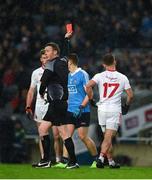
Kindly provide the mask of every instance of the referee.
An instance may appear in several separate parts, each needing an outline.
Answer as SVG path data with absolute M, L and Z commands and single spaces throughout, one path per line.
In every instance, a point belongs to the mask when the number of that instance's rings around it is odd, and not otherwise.
M 68 83 L 68 67 L 66 58 L 60 58 L 60 49 L 57 43 L 51 42 L 52 43 L 48 43 L 45 47 L 45 53 L 47 60 L 48 58 L 48 63 L 46 64 L 44 72 L 41 79 L 41 84 L 39 92 L 42 98 L 45 92 L 45 90 L 47 87 L 49 105 L 48 110 L 45 115 L 43 119 L 45 120 L 49 120 L 51 122 L 52 126 L 57 126 L 64 143 L 69 155 L 69 162 L 66 167 L 67 168 L 69 169 L 74 168 L 78 168 L 79 166 L 76 162 L 75 150 L 74 149 L 74 144 L 68 132 L 66 122 L 67 105 L 68 93 L 67 85 Z M 47 162 L 49 159 L 49 147 L 50 143 L 49 142 L 49 138 L 45 136 L 46 137 L 42 137 L 43 139 L 43 143 L 42 143 L 44 150 L 44 155 Z M 67 42 L 69 37 L 70 37 L 72 33 L 67 33 L 65 36 L 66 40 Z M 45 131 L 45 127 L 44 125 L 44 129 Z

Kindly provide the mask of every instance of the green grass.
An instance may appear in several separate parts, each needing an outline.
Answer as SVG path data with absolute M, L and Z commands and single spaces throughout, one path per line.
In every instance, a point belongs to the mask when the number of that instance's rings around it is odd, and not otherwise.
M 31 165 L 13 165 L 1 164 L 0 167 L 0 178 L 7 179 L 23 179 L 21 178 L 30 179 L 79 179 L 152 179 L 152 167 L 122 167 L 119 169 L 109 169 L 107 166 L 103 169 L 91 169 L 87 166 L 83 166 L 78 169 L 60 169 L 54 168 L 40 169 L 32 168 Z

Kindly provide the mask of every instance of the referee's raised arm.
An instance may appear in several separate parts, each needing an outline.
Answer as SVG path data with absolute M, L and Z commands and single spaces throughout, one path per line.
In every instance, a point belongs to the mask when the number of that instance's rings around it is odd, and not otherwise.
M 63 45 L 63 50 L 61 55 L 63 56 L 61 57 L 67 57 L 70 53 L 70 39 L 72 36 L 72 32 L 67 32 L 65 35 Z

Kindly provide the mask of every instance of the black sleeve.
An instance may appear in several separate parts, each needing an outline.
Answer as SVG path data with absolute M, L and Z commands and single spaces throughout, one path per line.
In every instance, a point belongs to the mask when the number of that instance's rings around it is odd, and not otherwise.
M 44 93 L 46 88 L 48 85 L 51 74 L 52 76 L 52 71 L 51 71 L 47 69 L 45 70 L 44 71 L 44 72 L 42 76 L 40 82 L 41 80 L 40 90 L 39 88 L 39 93 L 42 97 Z
M 70 39 L 66 38 L 64 40 L 62 49 L 63 49 L 61 56 L 63 57 L 67 57 L 70 53 Z
M 60 62 L 59 60 L 55 66 L 55 71 L 58 76 L 64 85 L 67 85 L 68 75 L 68 69 L 67 62 L 62 60 L 60 60 Z

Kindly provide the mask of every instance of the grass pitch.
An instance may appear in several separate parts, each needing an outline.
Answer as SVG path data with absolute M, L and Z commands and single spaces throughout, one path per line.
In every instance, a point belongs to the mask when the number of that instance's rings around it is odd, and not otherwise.
M 0 164 L 0 178 L 7 179 L 57 179 L 152 179 L 152 167 L 122 167 L 119 169 L 108 169 L 110 168 L 106 167 L 103 169 L 91 169 L 87 166 L 82 166 L 78 169 L 66 169 L 48 168 L 44 169 L 40 168 L 32 168 L 31 165 L 24 165 L 26 164 L 17 165 L 11 164 L 13 165 L 4 164 Z

